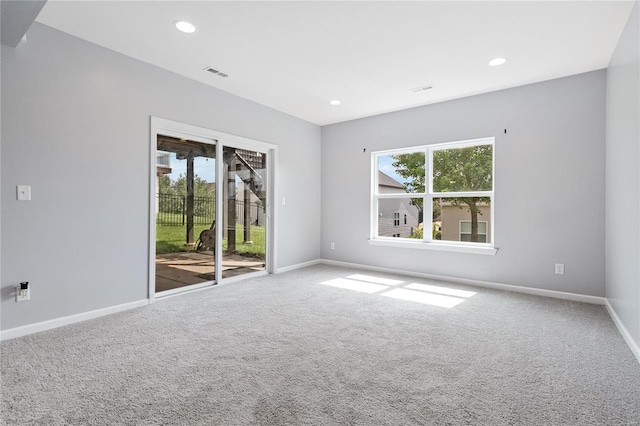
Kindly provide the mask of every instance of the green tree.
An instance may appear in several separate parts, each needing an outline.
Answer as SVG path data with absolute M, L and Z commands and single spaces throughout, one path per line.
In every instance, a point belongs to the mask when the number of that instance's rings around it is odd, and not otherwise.
M 493 145 L 478 145 L 470 147 L 433 150 L 433 188 L 434 192 L 492 191 L 493 180 Z M 413 153 L 393 155 L 394 160 L 393 164 L 398 174 L 407 180 L 404 184 L 408 192 L 425 192 L 425 155 L 422 151 Z M 490 202 L 489 197 L 447 197 L 446 199 L 453 205 L 468 209 L 471 219 L 471 242 L 478 242 L 478 215 L 483 214 L 479 207 Z M 434 218 L 439 216 L 440 203 L 434 203 Z
M 196 174 L 194 177 L 194 214 L 197 216 L 214 216 L 214 211 L 215 200 L 214 185 L 207 182 Z M 180 174 L 176 180 L 172 181 L 171 185 L 175 194 L 183 196 L 186 196 L 187 190 L 186 175 Z
M 159 185 L 158 188 L 158 192 L 161 194 L 172 194 L 173 190 L 171 186 L 171 180 L 169 176 L 167 175 L 162 175 L 158 177 L 158 181 Z
M 394 159 L 392 166 L 396 169 L 396 173 L 405 179 L 404 185 L 407 192 L 412 193 L 423 193 L 425 190 L 425 156 L 424 152 L 415 152 L 406 154 L 398 154 L 390 156 Z M 413 198 L 412 203 L 422 212 L 424 208 L 423 203 L 421 198 Z M 440 212 L 438 206 L 438 212 L 434 211 L 433 218 L 439 217 Z
M 199 197 L 213 197 L 213 185 L 211 185 L 203 179 L 196 175 L 194 177 L 194 196 Z M 181 173 L 176 180 L 171 182 L 171 186 L 174 192 L 179 195 L 186 195 L 187 191 L 186 176 Z

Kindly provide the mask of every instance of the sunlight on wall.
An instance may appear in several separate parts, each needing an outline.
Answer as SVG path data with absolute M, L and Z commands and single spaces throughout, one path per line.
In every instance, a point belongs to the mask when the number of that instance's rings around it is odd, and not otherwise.
M 359 274 L 355 274 L 344 278 L 338 278 L 322 282 L 319 284 L 370 294 L 378 294 L 386 297 L 429 305 L 447 308 L 453 308 L 476 294 L 475 292 L 433 285 L 416 283 L 404 284 L 404 281 Z

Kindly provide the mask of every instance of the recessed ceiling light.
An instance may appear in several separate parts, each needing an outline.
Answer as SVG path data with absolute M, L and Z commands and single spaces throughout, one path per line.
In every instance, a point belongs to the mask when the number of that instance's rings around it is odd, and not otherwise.
M 489 62 L 489 65 L 492 66 L 496 66 L 504 64 L 507 61 L 505 60 L 507 59 L 498 57 L 499 58 L 495 58 Z
M 176 21 L 175 24 L 176 28 L 181 31 L 185 33 L 192 33 L 196 31 L 196 29 L 194 25 L 186 21 Z
M 341 101 L 337 100 L 333 100 L 329 102 L 331 103 L 329 104 L 336 106 L 341 104 Z

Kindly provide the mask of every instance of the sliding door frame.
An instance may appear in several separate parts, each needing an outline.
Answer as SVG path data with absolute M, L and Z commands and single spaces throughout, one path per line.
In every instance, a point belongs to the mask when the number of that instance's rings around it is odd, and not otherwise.
M 217 284 L 221 284 L 242 279 L 248 276 L 276 273 L 277 246 L 275 242 L 276 228 L 276 195 L 277 145 L 188 124 L 151 116 L 150 130 L 149 169 L 149 209 L 148 280 L 148 298 L 150 303 L 154 302 L 156 298 L 155 286 L 156 260 L 155 250 L 156 242 L 156 214 L 155 210 L 156 184 L 156 162 L 157 140 L 158 135 L 163 135 L 188 139 L 194 141 L 216 145 L 216 223 L 221 224 L 223 211 L 220 207 L 224 201 L 218 196 L 223 193 L 224 171 L 222 166 L 223 148 L 228 147 L 250 150 L 267 154 L 267 190 L 266 215 L 267 219 L 266 240 L 266 270 L 231 278 L 222 279 L 222 250 L 215 250 L 215 275 Z M 171 294 L 209 287 L 213 284 L 208 282 L 185 287 Z M 216 244 L 221 244 L 223 233 L 222 226 L 216 226 Z

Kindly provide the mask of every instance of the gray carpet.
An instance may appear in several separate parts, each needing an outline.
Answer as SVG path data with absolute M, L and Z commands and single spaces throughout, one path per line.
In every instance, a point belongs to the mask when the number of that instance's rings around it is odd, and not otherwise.
M 640 367 L 608 316 L 605 307 L 328 266 L 316 266 L 292 272 L 243 281 L 159 301 L 153 305 L 1 343 L 2 424 L 77 425 L 328 425 L 640 425 Z M 394 279 L 402 282 L 378 282 L 370 277 Z

